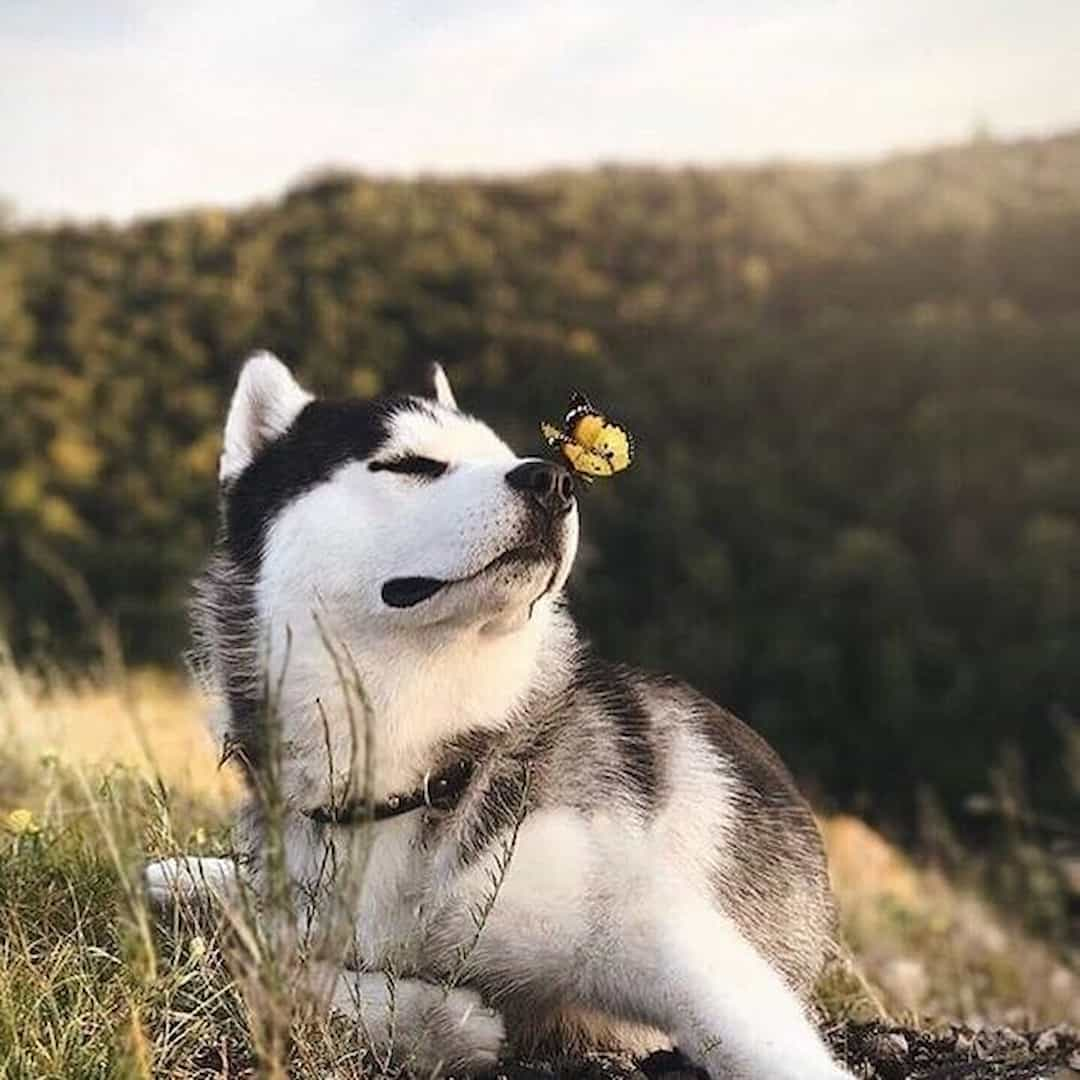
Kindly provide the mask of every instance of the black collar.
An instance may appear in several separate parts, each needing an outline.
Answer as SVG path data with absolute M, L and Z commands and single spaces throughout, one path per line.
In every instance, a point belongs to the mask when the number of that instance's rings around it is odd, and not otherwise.
M 460 759 L 436 774 L 426 774 L 421 785 L 408 793 L 390 795 L 384 801 L 372 804 L 356 799 L 350 799 L 340 804 L 321 806 L 305 812 L 308 817 L 320 824 L 354 825 L 398 816 L 422 807 L 451 810 L 457 805 L 468 786 L 475 769 L 475 763 L 468 759 Z

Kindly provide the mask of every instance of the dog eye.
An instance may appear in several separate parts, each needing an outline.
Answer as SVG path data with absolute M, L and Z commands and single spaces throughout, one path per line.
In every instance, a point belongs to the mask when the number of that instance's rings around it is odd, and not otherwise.
M 369 464 L 369 471 L 385 471 L 431 479 L 435 479 L 443 475 L 449 467 L 447 463 L 423 456 L 407 454 L 402 456 L 382 461 L 374 461 Z

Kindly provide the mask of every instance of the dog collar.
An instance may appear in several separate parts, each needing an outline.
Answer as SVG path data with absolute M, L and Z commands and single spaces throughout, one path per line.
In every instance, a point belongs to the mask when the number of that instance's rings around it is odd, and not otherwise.
M 467 787 L 475 769 L 474 761 L 461 759 L 435 775 L 428 773 L 419 787 L 407 793 L 392 794 L 383 801 L 371 805 L 364 801 L 351 799 L 339 805 L 320 806 L 304 813 L 312 820 L 320 824 L 353 825 L 395 817 L 425 807 L 449 811 L 456 806 Z

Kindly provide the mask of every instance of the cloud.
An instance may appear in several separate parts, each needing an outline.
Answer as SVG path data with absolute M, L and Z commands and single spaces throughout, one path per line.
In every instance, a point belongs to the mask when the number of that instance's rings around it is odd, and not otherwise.
M 379 172 L 520 170 L 555 164 L 587 164 L 599 159 L 716 162 L 781 156 L 854 157 L 964 137 L 980 119 L 1005 133 L 1047 130 L 1080 122 L 1080 81 L 1073 78 L 1073 43 L 1080 39 L 1080 6 L 1072 0 L 1032 0 L 1023 6 L 996 0 L 862 0 L 771 0 L 767 3 L 581 3 L 366 4 L 329 0 L 284 4 L 113 0 L 95 8 L 55 1 L 33 5 L 5 5 L 0 15 L 0 134 L 5 148 L 0 187 L 23 215 L 123 216 L 196 203 L 236 203 L 276 193 L 305 171 L 330 162 Z

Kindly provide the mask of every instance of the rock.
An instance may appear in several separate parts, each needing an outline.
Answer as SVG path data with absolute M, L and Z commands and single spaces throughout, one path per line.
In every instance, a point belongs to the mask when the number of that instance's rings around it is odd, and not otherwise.
M 974 1035 L 969 1031 L 962 1029 L 957 1029 L 955 1033 L 954 1044 L 955 1049 L 958 1053 L 967 1054 L 972 1052 L 974 1044 Z
M 1067 1035 L 1067 1028 L 1060 1026 L 1049 1029 L 1040 1033 L 1034 1041 L 1033 1048 L 1036 1053 L 1043 1054 L 1049 1054 L 1056 1050 L 1062 1041 L 1063 1036 Z
M 908 1073 L 907 1059 L 909 1050 L 908 1039 L 900 1032 L 891 1031 L 877 1034 L 867 1042 L 866 1050 L 878 1076 L 883 1080 L 904 1080 Z
M 976 1034 L 974 1042 L 974 1051 L 977 1058 L 984 1061 L 995 1061 L 1010 1062 L 1021 1060 L 1030 1053 L 1027 1041 L 1015 1031 L 1006 1027 L 993 1029 L 985 1029 Z

